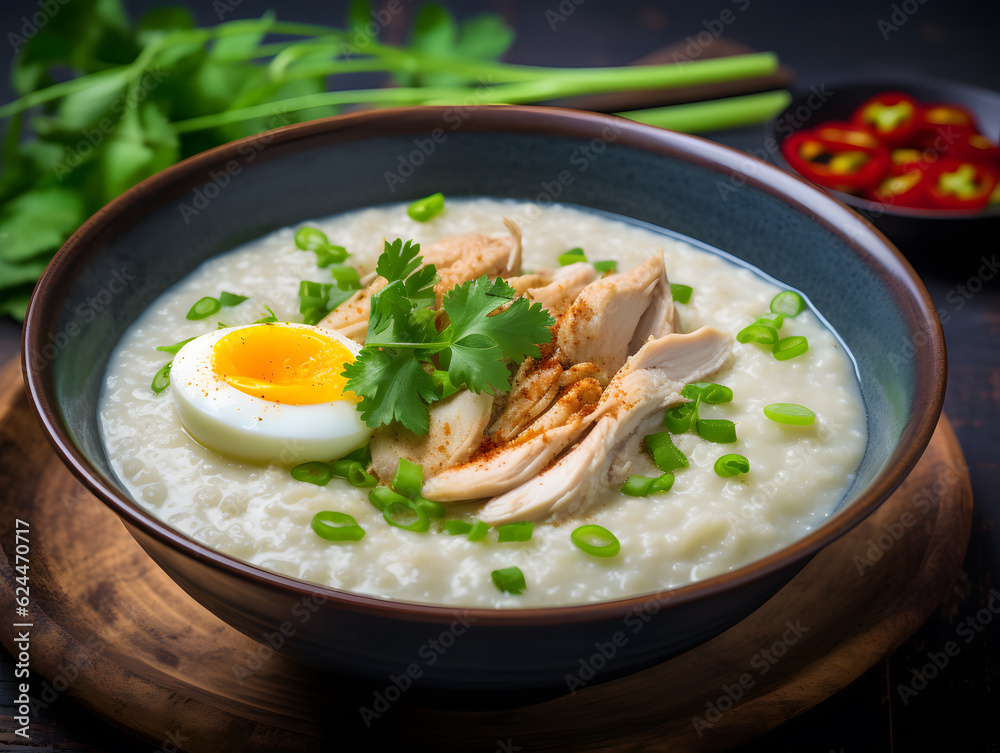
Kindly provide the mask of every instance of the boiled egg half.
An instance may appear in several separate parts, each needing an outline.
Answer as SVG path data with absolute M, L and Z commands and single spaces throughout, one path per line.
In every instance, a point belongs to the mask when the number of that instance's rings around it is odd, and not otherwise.
M 365 425 L 357 408 L 359 398 L 345 389 L 344 366 L 354 360 L 361 346 L 334 332 L 302 324 L 284 323 L 262 323 L 218 330 L 190 341 L 176 354 L 170 372 L 171 392 L 181 423 L 196 441 L 217 453 L 242 459 L 288 465 L 311 460 L 334 460 L 367 443 L 373 430 Z

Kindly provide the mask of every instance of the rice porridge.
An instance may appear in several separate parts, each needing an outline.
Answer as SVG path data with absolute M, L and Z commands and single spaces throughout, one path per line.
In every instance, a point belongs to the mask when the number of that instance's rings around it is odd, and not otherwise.
M 807 337 L 808 352 L 782 361 L 758 343 L 732 340 L 731 358 L 707 380 L 731 388 L 733 401 L 699 406 L 701 419 L 734 421 L 737 442 L 719 445 L 692 431 L 673 435 L 673 442 L 689 461 L 665 493 L 634 497 L 619 491 L 621 479 L 606 483 L 599 499 L 571 516 L 536 520 L 530 540 L 498 542 L 495 528 L 479 541 L 443 532 L 437 519 L 424 534 L 389 525 L 369 499 L 369 490 L 336 477 L 323 487 L 294 479 L 288 463 L 238 460 L 207 449 L 189 436 L 171 396 L 175 383 L 157 395 L 149 382 L 170 357 L 158 349 L 217 329 L 255 322 L 270 310 L 279 322 L 301 322 L 299 293 L 302 280 L 330 282 L 330 270 L 318 267 L 316 254 L 295 247 L 295 228 L 287 228 L 208 261 L 153 302 L 126 332 L 109 361 L 99 411 L 105 447 L 114 470 L 137 503 L 177 530 L 217 550 L 266 569 L 330 587 L 393 600 L 473 607 L 536 607 L 604 601 L 676 587 L 735 569 L 785 547 L 828 519 L 849 488 L 866 446 L 866 414 L 852 360 L 840 341 L 811 308 L 785 321 L 781 334 Z M 366 209 L 311 222 L 351 255 L 346 263 L 358 268 L 362 279 L 374 269 L 385 239 L 411 239 L 424 245 L 465 233 L 505 234 L 502 216 L 518 221 L 523 235 L 523 268 L 528 271 L 559 268 L 558 255 L 582 247 L 589 261 L 616 261 L 619 273 L 635 268 L 661 248 L 669 281 L 693 288 L 689 303 L 675 303 L 682 333 L 711 326 L 732 337 L 760 316 L 783 289 L 758 272 L 644 226 L 566 205 L 535 206 L 483 198 L 449 202 L 444 212 L 428 222 L 415 222 L 400 205 Z M 311 530 L 313 515 L 327 509 L 349 514 L 365 532 L 359 541 L 327 541 Z M 596 524 L 614 533 L 621 545 L 616 557 L 592 557 L 573 544 L 570 532 L 584 524 Z M 777 402 L 808 406 L 817 416 L 812 425 L 787 425 L 767 418 L 762 409 Z M 224 290 L 247 297 L 199 321 L 185 318 L 193 303 Z M 661 473 L 642 449 L 641 435 L 628 445 L 627 473 L 655 477 Z M 517 566 L 528 586 L 519 595 L 502 591 L 491 577 L 493 571 Z M 724 454 L 737 454 L 749 460 L 750 471 L 723 478 L 714 467 Z M 474 520 L 480 504 L 447 504 L 449 519 Z

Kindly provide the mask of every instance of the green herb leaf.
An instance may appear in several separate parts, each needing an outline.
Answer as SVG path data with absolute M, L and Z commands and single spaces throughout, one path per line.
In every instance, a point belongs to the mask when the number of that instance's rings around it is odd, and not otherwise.
M 367 426 L 375 427 L 397 421 L 414 434 L 426 434 L 429 428 L 429 403 L 436 399 L 437 395 L 434 382 L 411 351 L 394 352 L 389 349 L 369 348 L 365 347 L 354 362 L 347 364 L 343 373 L 349 379 L 347 388 L 363 398 L 358 407 Z

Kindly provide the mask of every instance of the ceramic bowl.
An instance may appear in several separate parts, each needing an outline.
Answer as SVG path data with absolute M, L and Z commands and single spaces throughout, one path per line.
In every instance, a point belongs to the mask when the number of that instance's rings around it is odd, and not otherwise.
M 629 635 L 596 679 L 609 679 L 662 660 L 715 636 L 765 602 L 817 552 L 876 509 L 908 474 L 929 441 L 942 406 L 946 357 L 941 330 L 925 290 L 905 260 L 879 233 L 840 202 L 779 169 L 708 141 L 602 115 L 546 108 L 477 107 L 469 108 L 417 108 L 360 113 L 296 125 L 216 148 L 172 167 L 130 190 L 89 219 L 58 253 L 36 288 L 25 325 L 23 355 L 29 398 L 59 456 L 89 489 L 115 511 L 138 542 L 187 592 L 226 622 L 295 659 L 384 686 L 422 656 L 421 649 L 462 622 L 464 634 L 432 664 L 421 663 L 420 686 L 451 691 L 566 691 L 565 676 L 618 631 Z M 544 202 L 556 200 L 624 215 L 670 229 L 729 252 L 808 294 L 854 352 L 867 408 L 869 443 L 852 488 L 836 514 L 799 541 L 743 568 L 669 591 L 589 605 L 507 610 L 465 609 L 394 602 L 334 590 L 270 572 L 222 554 L 165 525 L 129 498 L 112 471 L 101 443 L 96 406 L 106 365 L 116 341 L 147 304 L 206 259 L 278 228 L 347 210 L 422 197 L 439 190 L 452 197 L 481 195 Z
M 780 144 L 798 128 L 810 128 L 829 120 L 846 121 L 857 107 L 871 97 L 883 91 L 902 91 L 922 102 L 952 102 L 966 107 L 975 114 L 981 132 L 995 142 L 1000 138 L 1000 93 L 969 85 L 927 78 L 902 78 L 830 85 L 821 89 L 819 94 L 811 90 L 796 95 L 788 106 L 771 122 L 771 136 L 775 145 L 774 160 L 782 168 L 797 174 L 781 155 Z M 853 208 L 870 221 L 907 255 L 925 256 L 941 252 L 950 258 L 966 252 L 976 257 L 983 240 L 1000 234 L 1000 205 L 994 205 L 979 212 L 930 210 L 894 206 L 820 187 Z

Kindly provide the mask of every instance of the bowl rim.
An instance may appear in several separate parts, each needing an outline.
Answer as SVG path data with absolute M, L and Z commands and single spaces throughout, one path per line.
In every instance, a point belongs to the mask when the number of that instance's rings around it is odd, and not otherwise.
M 65 425 L 55 395 L 51 361 L 40 360 L 46 334 L 56 327 L 63 292 L 74 283 L 73 259 L 95 244 L 121 215 L 141 214 L 145 204 L 156 204 L 157 195 L 234 158 L 240 148 L 260 139 L 260 135 L 237 140 L 187 158 L 132 187 L 89 218 L 67 241 L 48 265 L 33 293 L 23 328 L 21 358 L 29 402 L 57 455 L 73 474 L 126 524 L 190 559 L 209 563 L 233 576 L 292 595 L 320 598 L 352 611 L 423 622 L 451 622 L 457 613 L 474 617 L 481 625 L 504 626 L 580 623 L 626 617 L 639 611 L 698 602 L 735 590 L 804 561 L 865 519 L 896 489 L 920 458 L 936 426 L 943 403 L 947 368 L 943 330 L 927 291 L 906 259 L 877 229 L 842 203 L 798 177 L 738 150 L 702 138 L 661 129 L 608 115 L 551 107 L 492 105 L 463 107 L 462 130 L 549 134 L 563 137 L 591 139 L 613 128 L 616 144 L 681 160 L 741 181 L 778 198 L 840 238 L 888 285 L 899 308 L 927 336 L 928 355 L 916 362 L 916 394 L 926 395 L 922 411 L 912 413 L 896 452 L 870 486 L 852 504 L 789 545 L 731 571 L 677 587 L 600 602 L 542 607 L 492 608 L 416 603 L 364 595 L 313 583 L 267 570 L 212 548 L 166 525 L 102 478 L 76 446 Z M 269 146 L 327 138 L 344 141 L 367 139 L 373 135 L 426 134 L 442 124 L 442 116 L 456 108 L 423 106 L 358 112 L 281 127 L 267 133 Z
M 813 126 L 804 124 L 786 133 L 779 134 L 776 127 L 784 118 L 812 95 L 812 90 L 800 89 L 792 92 L 790 103 L 767 123 L 768 137 L 774 140 L 773 161 L 780 168 L 799 178 L 859 212 L 865 212 L 865 218 L 876 220 L 884 216 L 906 220 L 937 222 L 969 220 L 989 220 L 1000 216 L 1000 205 L 989 206 L 980 210 L 944 209 L 922 209 L 913 207 L 897 206 L 824 187 L 810 181 L 793 168 L 784 157 L 781 147 L 785 140 L 794 133 Z M 835 82 L 829 85 L 832 95 L 849 94 L 856 90 L 879 89 L 885 91 L 897 91 L 908 92 L 915 88 L 929 88 L 943 91 L 950 90 L 970 98 L 979 99 L 988 98 L 996 101 L 996 105 L 1000 109 L 1000 92 L 980 86 L 933 77 L 908 74 L 889 78 L 879 77 L 850 79 L 840 83 Z M 823 108 L 822 103 L 813 114 L 819 114 Z M 978 115 L 979 111 L 970 106 Z M 862 101 L 859 94 L 858 105 Z

